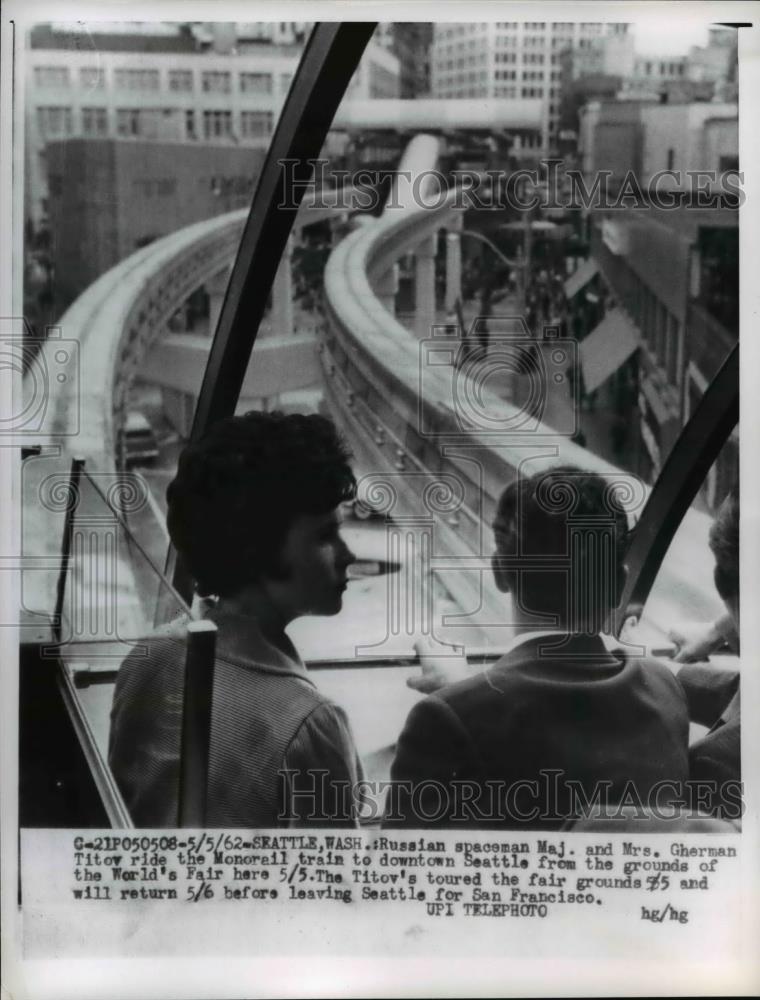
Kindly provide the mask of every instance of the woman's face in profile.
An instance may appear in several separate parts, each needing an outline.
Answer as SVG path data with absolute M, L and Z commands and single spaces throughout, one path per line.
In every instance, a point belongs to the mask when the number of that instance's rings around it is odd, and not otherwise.
M 348 582 L 347 569 L 355 560 L 355 556 L 342 537 L 341 528 L 343 517 L 340 506 L 325 514 L 303 514 L 296 517 L 287 532 L 280 555 L 281 572 L 273 591 L 280 601 L 287 602 L 289 618 L 310 614 L 333 615 L 341 611 L 343 595 Z

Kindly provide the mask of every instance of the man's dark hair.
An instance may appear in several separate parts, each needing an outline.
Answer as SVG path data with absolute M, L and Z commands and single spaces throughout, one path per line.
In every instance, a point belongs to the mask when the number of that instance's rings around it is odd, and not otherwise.
M 740 584 L 739 561 L 739 537 L 740 505 L 738 485 L 734 485 L 725 498 L 718 510 L 709 532 L 709 544 L 716 561 L 714 576 L 716 589 L 723 600 L 738 597 Z
M 279 555 L 286 533 L 298 515 L 327 513 L 352 496 L 356 482 L 348 462 L 349 454 L 331 421 L 323 416 L 251 412 L 215 423 L 198 443 L 187 446 L 179 458 L 177 475 L 167 489 L 169 537 L 187 565 L 201 595 L 231 596 L 263 574 L 277 576 Z
M 521 609 L 544 616 L 558 616 L 566 625 L 587 628 L 590 621 L 598 632 L 608 612 L 617 605 L 621 585 L 627 532 L 627 519 L 614 487 L 601 476 L 570 465 L 563 465 L 516 480 L 504 489 L 498 504 L 494 524 L 497 546 L 497 563 L 502 566 L 510 590 Z M 515 556 L 523 566 L 510 562 Z

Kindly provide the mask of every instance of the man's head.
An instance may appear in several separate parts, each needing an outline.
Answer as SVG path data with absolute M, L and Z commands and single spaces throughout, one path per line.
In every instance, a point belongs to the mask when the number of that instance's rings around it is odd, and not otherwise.
M 719 508 L 709 533 L 709 544 L 715 558 L 714 580 L 717 591 L 731 614 L 737 627 L 739 623 L 739 523 L 740 506 L 738 486 L 734 485 Z
M 348 454 L 331 421 L 321 416 L 253 412 L 218 422 L 198 443 L 187 447 L 180 457 L 177 474 L 167 491 L 169 534 L 194 578 L 200 595 L 235 596 L 250 585 L 265 585 L 291 616 L 308 613 L 335 613 L 340 609 L 347 568 L 354 558 L 339 536 L 340 504 L 353 496 L 355 480 L 348 462 Z
M 536 627 L 554 624 L 573 632 L 598 633 L 610 611 L 619 603 L 626 576 L 623 560 L 628 520 L 612 488 L 602 477 L 573 466 L 560 466 L 528 477 L 520 477 L 506 488 L 500 498 L 494 523 L 496 550 L 493 561 L 494 576 L 499 590 L 513 594 L 516 615 L 526 624 L 537 614 Z

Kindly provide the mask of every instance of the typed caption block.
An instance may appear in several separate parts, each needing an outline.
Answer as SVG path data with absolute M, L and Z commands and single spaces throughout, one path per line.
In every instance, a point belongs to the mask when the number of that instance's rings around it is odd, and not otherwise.
M 285 908 L 328 914 L 340 906 L 363 914 L 388 904 L 402 905 L 414 920 L 549 921 L 563 913 L 598 915 L 623 908 L 629 920 L 687 925 L 705 897 L 736 879 L 740 865 L 740 838 L 728 835 L 689 837 L 658 836 L 502 835 L 465 832 L 441 835 L 386 832 L 307 833 L 214 830 L 166 832 L 22 831 L 22 905 L 38 910 L 47 906 L 85 911 L 150 903 L 152 908 L 229 907 L 241 915 L 254 908 L 259 916 Z

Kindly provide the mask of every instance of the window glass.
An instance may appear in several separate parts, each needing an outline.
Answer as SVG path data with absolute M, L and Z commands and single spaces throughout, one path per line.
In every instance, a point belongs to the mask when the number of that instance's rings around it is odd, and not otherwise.
M 730 614 L 730 610 L 716 586 L 715 572 L 716 558 L 729 559 L 722 550 L 718 550 L 714 525 L 726 516 L 722 506 L 732 490 L 739 490 L 739 430 L 738 426 L 724 445 L 701 485 L 700 490 L 676 531 L 644 606 L 638 625 L 626 633 L 634 642 L 642 642 L 651 651 L 665 656 L 686 643 L 696 644 L 714 623 Z M 727 651 L 723 644 L 712 652 L 718 655 Z M 711 654 L 705 649 L 701 660 Z
M 165 494 L 190 427 L 213 331 L 252 195 L 286 92 L 238 93 L 237 81 L 242 73 L 255 82 L 294 75 L 310 26 L 289 27 L 278 44 L 257 26 L 240 25 L 240 46 L 231 45 L 231 24 L 123 24 L 115 34 L 95 23 L 59 22 L 32 28 L 27 36 L 24 285 L 24 369 L 29 380 L 46 376 L 55 389 L 46 416 L 59 428 L 79 419 L 87 433 L 86 466 L 106 500 L 87 486 L 80 514 L 106 520 L 122 489 L 140 499 L 102 542 L 119 584 L 112 597 L 124 614 L 76 617 L 74 604 L 86 555 L 70 564 L 75 583 L 68 589 L 64 614 L 71 642 L 140 635 L 180 609 L 160 575 L 166 560 Z M 51 515 L 39 501 L 41 482 L 50 476 L 68 483 L 71 448 L 29 464 L 25 492 L 25 552 L 43 554 L 60 548 L 60 509 Z M 25 599 L 31 607 L 54 609 L 57 579 L 29 578 Z M 178 350 L 182 359 L 162 369 L 155 351 Z M 57 348 L 46 342 L 51 330 L 65 342 Z M 119 309 L 118 323 L 102 317 L 112 307 Z
M 536 453 L 652 485 L 682 428 L 738 337 L 738 224 L 732 205 L 673 211 L 626 203 L 612 211 L 591 191 L 603 171 L 611 178 L 606 197 L 615 201 L 627 170 L 637 167 L 638 134 L 658 166 L 675 139 L 658 126 L 659 104 L 631 123 L 629 102 L 606 101 L 599 120 L 582 119 L 543 51 L 579 40 L 589 61 L 616 26 L 500 22 L 495 31 L 472 31 L 470 24 L 385 23 L 368 46 L 330 131 L 276 278 L 237 408 L 330 413 L 352 448 L 360 489 L 347 529 L 360 556 L 340 629 L 307 619 L 297 627 L 307 657 L 409 651 L 415 633 L 435 619 L 437 636 L 473 647 L 506 644 L 508 603 L 495 591 L 488 566 L 495 501 L 517 464 L 508 414 L 527 420 L 526 440 Z M 148 484 L 157 527 L 150 536 L 151 553 L 163 563 L 165 491 L 190 428 L 209 349 L 256 179 L 305 43 L 305 26 L 288 23 L 163 25 L 155 36 L 138 24 L 115 51 L 88 26 L 101 65 L 71 61 L 66 103 L 50 98 L 52 56 L 32 30 L 27 55 L 33 70 L 27 93 L 25 312 L 38 339 L 111 267 L 158 258 L 167 239 L 177 240 L 177 265 L 155 282 L 166 295 L 139 301 L 120 335 L 118 373 L 111 383 L 114 466 L 136 471 Z M 138 458 L 125 432 L 129 413 L 141 413 L 155 437 L 158 456 Z M 44 32 L 45 44 L 70 57 L 75 26 Z M 454 344 L 450 362 L 434 364 L 428 348 L 443 328 Z M 715 167 L 728 168 L 736 151 L 728 128 Z M 403 525 L 422 501 L 425 523 L 410 534 Z M 442 123 L 427 96 L 450 100 Z M 104 141 L 119 169 L 104 169 Z M 479 117 L 497 99 L 497 121 Z M 517 188 L 510 181 L 519 169 L 531 176 Z M 409 615 L 392 610 L 409 597 Z M 562 162 L 556 171 L 545 166 L 548 155 Z M 186 247 L 190 225 L 202 225 Z M 452 198 L 465 183 L 471 196 Z

